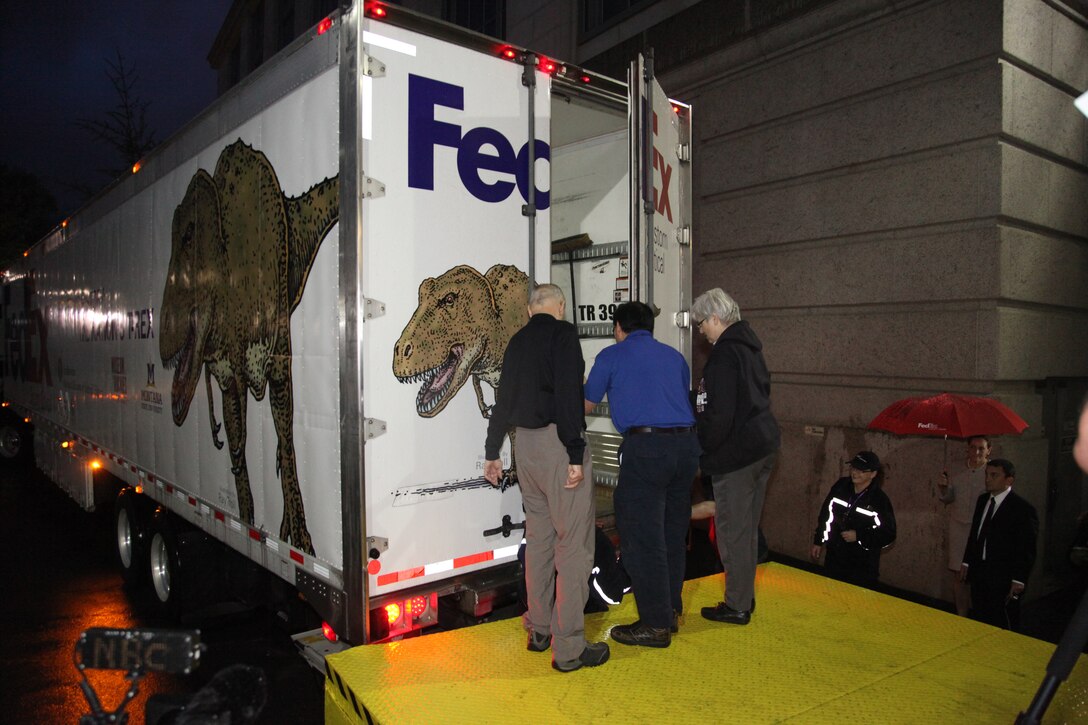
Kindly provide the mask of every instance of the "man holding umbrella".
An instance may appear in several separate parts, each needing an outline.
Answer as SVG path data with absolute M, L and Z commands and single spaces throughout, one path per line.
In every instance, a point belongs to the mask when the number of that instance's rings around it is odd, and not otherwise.
M 958 615 L 967 617 L 970 607 L 970 589 L 958 576 L 963 552 L 968 539 L 975 503 L 985 489 L 985 468 L 991 449 L 990 440 L 984 436 L 975 436 L 967 440 L 964 469 L 950 477 L 947 470 L 942 472 L 938 484 L 940 491 L 940 501 L 948 508 L 948 567 L 952 574 L 954 604 Z

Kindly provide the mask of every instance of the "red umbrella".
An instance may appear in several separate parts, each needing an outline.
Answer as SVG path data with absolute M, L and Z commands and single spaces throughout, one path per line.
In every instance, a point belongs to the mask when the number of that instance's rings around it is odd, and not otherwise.
M 947 470 L 947 437 L 967 439 L 973 436 L 984 435 L 1019 434 L 1028 427 L 1027 423 L 1008 407 L 994 399 L 943 393 L 929 398 L 909 398 L 898 401 L 887 407 L 868 424 L 869 429 L 881 430 L 900 435 L 916 435 L 945 437 L 945 457 Z
M 918 435 L 963 438 L 982 435 L 1020 434 L 1029 425 L 1006 405 L 990 398 L 972 397 L 943 393 L 933 397 L 903 399 L 888 406 L 869 423 L 868 428 L 885 431 L 900 435 Z

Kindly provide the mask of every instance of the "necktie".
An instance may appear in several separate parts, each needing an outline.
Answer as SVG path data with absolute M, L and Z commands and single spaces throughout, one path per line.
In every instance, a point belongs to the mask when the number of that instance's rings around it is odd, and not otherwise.
M 985 561 L 985 549 L 986 539 L 990 522 L 994 512 L 996 499 L 991 495 L 987 509 L 980 527 L 978 539 L 980 554 Z

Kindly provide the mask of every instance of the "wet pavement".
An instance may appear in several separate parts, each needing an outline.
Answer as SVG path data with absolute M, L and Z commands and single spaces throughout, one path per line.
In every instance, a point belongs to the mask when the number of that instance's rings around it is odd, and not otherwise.
M 87 627 L 199 629 L 206 648 L 197 671 L 185 676 L 150 674 L 139 683 L 139 694 L 127 707 L 132 722 L 141 723 L 147 698 L 154 693 L 195 693 L 223 668 L 238 663 L 262 668 L 268 681 L 268 699 L 258 723 L 318 723 L 323 721 L 322 676 L 306 664 L 292 643 L 288 632 L 279 630 L 271 613 L 260 609 L 231 608 L 177 625 L 160 616 L 148 583 L 131 590 L 124 588 L 113 558 L 112 511 L 87 513 L 31 466 L 0 462 L 0 536 L 3 542 L 0 569 L 0 721 L 7 723 L 75 723 L 90 709 L 79 687 L 80 676 L 73 662 L 74 645 Z M 118 707 L 128 686 L 121 671 L 88 670 L 90 681 L 108 711 Z

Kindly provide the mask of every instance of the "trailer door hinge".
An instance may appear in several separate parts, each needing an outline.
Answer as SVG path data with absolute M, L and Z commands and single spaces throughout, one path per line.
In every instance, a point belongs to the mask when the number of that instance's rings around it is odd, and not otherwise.
M 691 243 L 691 229 L 690 225 L 684 225 L 677 228 L 677 242 L 682 246 L 689 246 Z
M 387 430 L 387 425 L 385 421 L 373 418 L 365 418 L 363 427 L 364 439 L 371 440 L 384 434 Z
M 386 310 L 386 304 L 376 299 L 364 298 L 364 321 L 372 319 L 375 319 L 384 315 Z
M 370 199 L 378 198 L 384 196 L 386 188 L 384 184 L 378 180 L 370 177 L 363 177 L 360 192 L 362 197 Z
M 364 75 L 372 77 L 383 77 L 386 71 L 386 67 L 384 63 L 378 59 L 367 54 L 361 54 L 361 68 Z
M 686 311 L 680 311 L 675 314 L 675 323 L 678 328 L 689 328 L 691 325 L 691 318 L 690 311 L 684 310 Z
M 690 162 L 690 144 L 678 144 L 676 152 L 677 157 L 680 162 Z
M 383 552 L 388 551 L 388 539 L 384 537 L 374 536 L 367 536 L 366 543 L 367 553 L 369 558 L 376 559 Z

